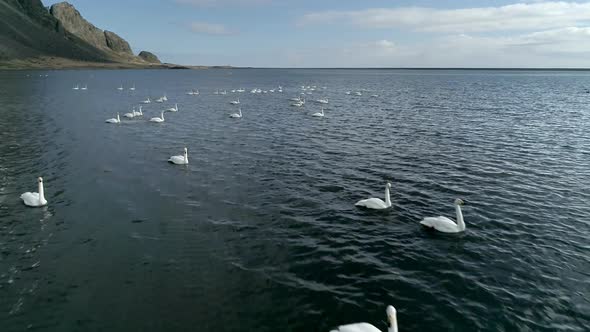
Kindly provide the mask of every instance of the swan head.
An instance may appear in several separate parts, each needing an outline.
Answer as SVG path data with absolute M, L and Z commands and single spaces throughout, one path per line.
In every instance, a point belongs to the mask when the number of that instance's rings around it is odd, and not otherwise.
M 38 183 L 42 183 L 43 182 L 43 178 L 42 177 L 38 177 Z
M 184 154 L 187 155 L 188 154 L 188 150 L 185 146 L 184 150 Z
M 386 185 L 387 188 L 391 188 L 392 186 L 393 185 L 389 182 L 387 182 Z
M 454 203 L 456 204 L 454 205 L 464 205 L 465 203 L 463 200 L 458 198 L 459 199 L 456 199 Z

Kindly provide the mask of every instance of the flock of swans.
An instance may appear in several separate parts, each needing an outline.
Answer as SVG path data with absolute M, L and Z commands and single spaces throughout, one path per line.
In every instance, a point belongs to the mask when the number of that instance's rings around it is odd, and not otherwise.
M 463 232 L 466 228 L 461 209 L 465 202 L 459 198 L 454 201 L 456 216 L 456 222 L 444 216 L 424 218 L 419 224 L 444 233 L 454 233 Z M 387 182 L 385 186 L 385 195 L 384 200 L 375 197 L 361 200 L 355 203 L 355 207 L 377 210 L 390 209 L 392 205 L 390 194 L 391 183 Z M 44 195 L 43 177 L 38 177 L 38 192 L 25 192 L 20 197 L 26 206 L 33 207 L 40 207 L 49 204 Z M 379 332 L 380 330 L 368 323 L 356 323 L 341 326 L 330 332 Z M 388 323 L 388 332 L 398 332 L 397 325 L 396 309 L 391 305 L 386 308 Z M 185 146 L 182 154 L 169 157 L 168 162 L 177 165 L 185 165 L 189 164 L 188 155 L 188 150 Z M 149 122 L 160 123 L 165 121 L 164 112 L 179 112 L 178 104 L 175 102 L 174 106 L 161 111 L 159 116 L 150 118 Z M 124 114 L 124 117 L 130 119 L 143 116 L 143 110 L 141 104 L 136 112 L 135 106 L 132 111 Z M 280 86 L 276 89 L 263 90 L 255 88 L 249 91 L 253 94 L 283 92 L 283 88 Z M 303 107 L 306 102 L 305 97 L 298 97 L 288 99 L 293 102 L 290 106 Z M 301 86 L 301 95 L 310 94 L 318 88 L 315 86 Z M 116 124 L 122 123 L 118 112 L 115 118 L 106 119 L 105 123 Z M 231 113 L 229 117 L 238 119 L 244 117 L 239 107 L 237 112 Z M 327 98 L 314 100 L 320 105 L 330 104 Z M 320 107 L 322 111 L 312 114 L 313 117 L 325 117 L 324 108 Z M 193 96 L 200 95 L 199 90 L 192 89 L 185 94 Z M 162 103 L 169 100 L 165 95 L 156 99 L 155 103 Z M 78 84 L 73 87 L 73 90 L 87 90 L 87 84 L 83 88 Z M 232 93 L 244 93 L 246 89 L 241 88 L 229 91 Z M 226 95 L 228 90 L 216 90 L 213 94 Z M 346 95 L 362 95 L 361 91 L 352 92 L 347 90 Z M 240 106 L 240 99 L 230 101 L 230 104 Z M 139 103 L 143 104 L 152 104 L 150 97 Z M 128 90 L 135 91 L 135 84 Z M 123 84 L 116 89 L 123 90 Z M 379 97 L 374 94 L 370 97 Z

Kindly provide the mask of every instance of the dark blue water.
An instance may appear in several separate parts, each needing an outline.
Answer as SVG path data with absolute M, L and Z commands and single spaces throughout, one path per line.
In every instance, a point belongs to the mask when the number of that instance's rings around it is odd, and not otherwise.
M 401 331 L 589 331 L 590 321 L 590 96 L 590 72 L 540 71 L 253 70 L 134 71 L 81 71 L 0 72 L 0 331 L 325 331 L 340 324 L 364 320 L 386 330 L 385 306 L 395 305 Z M 423 230 L 418 223 L 424 216 L 454 216 L 453 199 L 466 199 L 463 211 L 468 230 L 463 234 L 443 235 Z M 356 200 L 382 195 L 385 182 L 391 180 L 393 208 L 383 213 L 355 209 Z M 127 112 L 145 97 L 157 98 L 166 93 L 169 102 L 144 106 L 144 119 L 125 120 L 119 125 L 104 124 L 105 119 Z M 18 198 L 22 192 L 35 190 L 38 175 L 43 175 L 48 206 L 38 209 L 26 208 Z M 288 99 L 301 93 L 300 85 L 317 85 L 303 109 L 291 107 Z M 190 163 L 187 167 L 167 164 L 168 156 L 180 154 L 188 146 Z M 149 123 L 147 119 L 178 102 L 179 113 L 166 113 L 164 124 Z M 321 107 L 309 100 L 329 97 L 325 119 L 309 116 Z M 227 118 L 237 108 L 228 102 L 240 97 L 243 119 Z M 282 85 L 284 93 L 250 94 L 250 88 L 269 89 Z M 118 91 L 116 87 L 136 83 L 137 91 Z M 88 84 L 88 91 L 72 91 L 75 84 Z M 190 88 L 199 88 L 200 96 L 185 95 Z M 227 89 L 228 95 L 213 95 L 215 89 Z M 362 91 L 362 96 L 346 95 L 345 91 Z M 248 89 L 242 94 L 228 92 L 240 87 Z

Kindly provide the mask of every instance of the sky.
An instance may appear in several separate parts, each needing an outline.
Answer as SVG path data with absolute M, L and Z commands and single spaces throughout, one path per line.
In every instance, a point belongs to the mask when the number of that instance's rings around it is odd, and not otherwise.
M 376 1 L 340 0 L 192 0 L 70 0 L 84 17 L 99 28 L 114 31 L 129 42 L 136 53 L 143 50 L 154 52 L 164 62 L 191 65 L 223 65 L 265 67 L 552 67 L 590 68 L 590 2 L 570 1 L 434 0 L 408 1 L 402 0 Z M 60 1 L 44 0 L 47 6 Z

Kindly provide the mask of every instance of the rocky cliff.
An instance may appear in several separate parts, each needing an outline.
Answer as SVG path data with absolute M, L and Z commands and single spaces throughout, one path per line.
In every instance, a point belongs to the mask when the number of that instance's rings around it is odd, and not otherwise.
M 144 51 L 142 51 L 137 55 L 145 61 L 151 63 L 161 63 L 157 56 L 150 52 Z
M 48 10 L 40 0 L 0 0 L 0 66 L 9 67 L 9 63 L 17 63 L 24 68 L 30 63 L 40 67 L 52 67 L 51 60 L 57 60 L 66 67 L 70 61 L 112 64 L 119 67 L 152 67 L 160 62 L 150 61 L 151 57 L 139 56 L 134 55 L 128 42 L 113 32 L 101 30 L 83 18 L 79 11 L 69 3 L 64 2 L 55 4 Z

